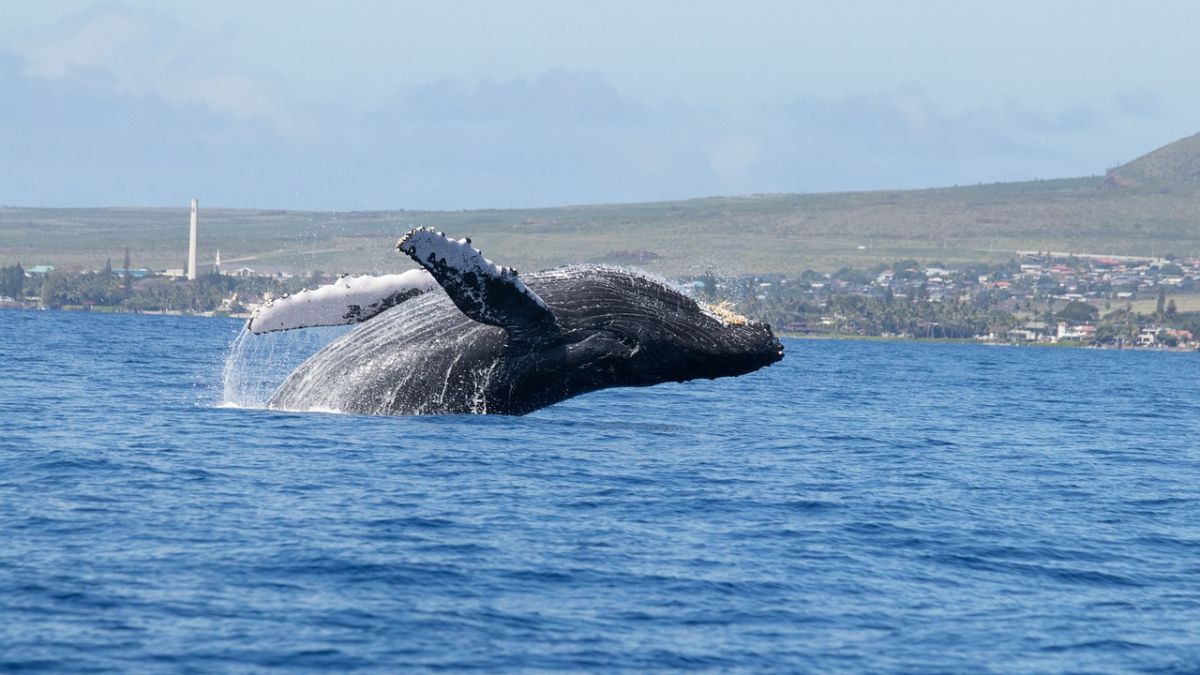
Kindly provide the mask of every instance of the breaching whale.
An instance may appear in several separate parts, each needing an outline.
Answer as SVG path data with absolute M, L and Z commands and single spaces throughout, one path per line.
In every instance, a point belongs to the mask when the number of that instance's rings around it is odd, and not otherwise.
M 257 311 L 247 324 L 252 333 L 334 324 L 362 323 L 298 365 L 271 397 L 268 407 L 286 410 L 319 410 L 392 415 L 472 413 L 524 414 L 577 395 L 609 387 L 635 386 L 746 374 L 783 359 L 783 347 L 766 324 L 747 320 L 725 309 L 705 305 L 641 273 L 613 267 L 566 267 L 524 275 L 486 260 L 467 238 L 456 240 L 424 227 L 410 230 L 396 246 L 423 268 L 397 275 L 343 278 L 331 285 L 276 300 Z

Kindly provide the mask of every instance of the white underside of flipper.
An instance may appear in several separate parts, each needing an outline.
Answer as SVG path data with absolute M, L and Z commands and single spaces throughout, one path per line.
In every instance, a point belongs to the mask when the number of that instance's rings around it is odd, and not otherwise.
M 256 311 L 247 324 L 249 330 L 256 333 L 320 326 L 344 325 L 363 322 L 406 300 L 438 287 L 437 280 L 422 268 L 398 274 L 378 276 L 346 276 L 331 284 L 271 301 Z

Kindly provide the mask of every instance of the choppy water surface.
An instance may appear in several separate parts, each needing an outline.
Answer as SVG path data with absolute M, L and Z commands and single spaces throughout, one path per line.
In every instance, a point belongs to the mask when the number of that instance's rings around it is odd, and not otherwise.
M 7 311 L 0 321 L 0 668 L 201 670 L 324 667 L 334 670 L 452 669 L 987 670 L 1180 670 L 1200 668 L 1200 405 L 1196 402 L 1200 355 L 919 344 L 788 341 L 786 361 L 746 378 L 595 393 L 525 417 L 380 418 L 223 408 L 222 368 L 239 322 L 188 318 Z

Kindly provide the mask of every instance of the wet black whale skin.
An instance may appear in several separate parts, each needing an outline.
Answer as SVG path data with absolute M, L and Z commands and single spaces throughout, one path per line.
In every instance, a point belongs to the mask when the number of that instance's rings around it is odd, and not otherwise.
M 555 324 L 519 334 L 471 320 L 440 290 L 424 294 L 391 309 L 335 341 L 300 365 L 272 396 L 270 407 L 291 410 L 332 410 L 355 413 L 401 415 L 471 413 L 524 414 L 577 395 L 609 387 L 653 385 L 664 382 L 743 375 L 782 359 L 784 349 L 765 323 L 727 324 L 701 309 L 695 301 L 646 276 L 616 268 L 566 268 L 521 276 L 526 285 L 546 302 Z

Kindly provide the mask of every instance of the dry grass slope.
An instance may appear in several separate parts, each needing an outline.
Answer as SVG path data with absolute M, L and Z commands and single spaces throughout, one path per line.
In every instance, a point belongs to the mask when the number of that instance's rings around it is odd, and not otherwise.
M 1200 133 L 1166 145 L 1109 172 L 1109 183 L 1142 185 L 1167 189 L 1193 186 L 1200 183 Z
M 672 202 L 531 209 L 459 211 L 294 212 L 201 207 L 201 260 L 205 266 L 219 248 L 225 267 L 358 272 L 396 271 L 412 266 L 394 250 L 395 238 L 414 225 L 429 225 L 456 235 L 471 235 L 490 258 L 523 269 L 538 269 L 573 262 L 606 262 L 632 265 L 669 275 L 711 272 L 727 275 L 774 272 L 795 274 L 805 269 L 830 270 L 909 258 L 946 263 L 1007 260 L 1019 249 L 1142 255 L 1200 255 L 1200 135 L 1164 147 L 1116 170 L 1108 176 L 909 191 L 719 197 Z M 82 209 L 0 208 L 0 263 L 50 264 L 99 268 L 107 257 L 118 263 L 129 245 L 135 266 L 181 267 L 186 253 L 188 209 L 185 204 L 176 209 L 130 208 Z

